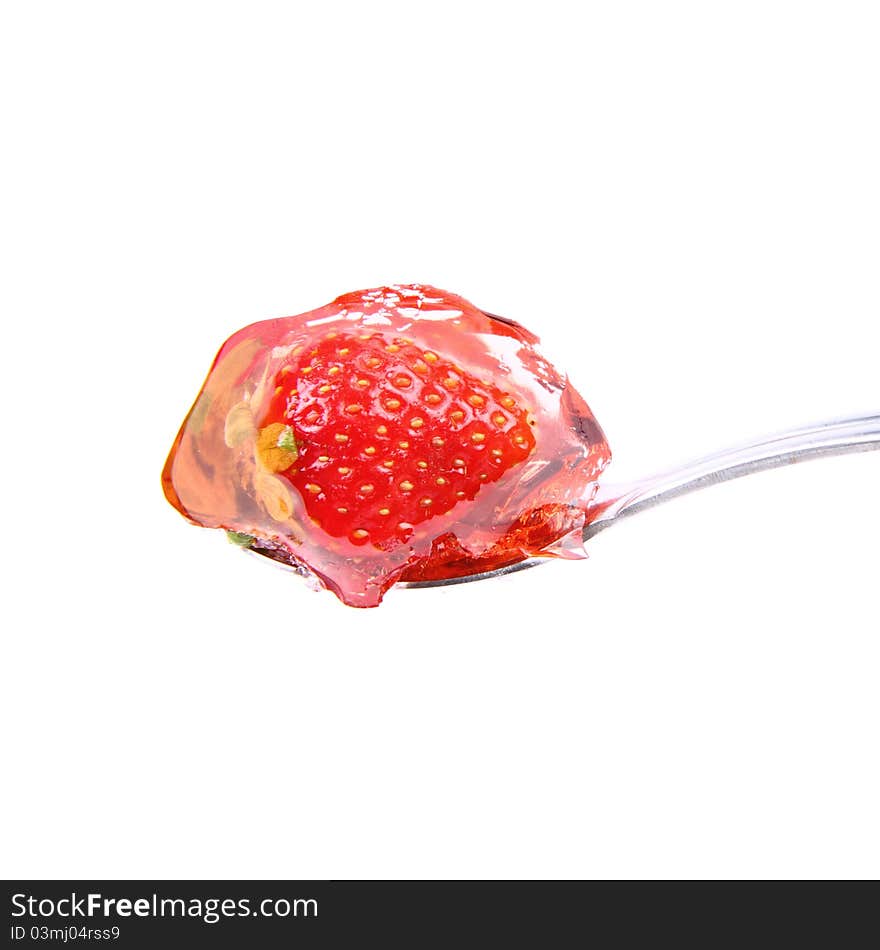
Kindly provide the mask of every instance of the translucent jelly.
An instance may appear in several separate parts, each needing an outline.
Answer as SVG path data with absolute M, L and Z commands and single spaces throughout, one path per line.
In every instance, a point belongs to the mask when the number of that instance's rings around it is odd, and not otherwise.
M 440 580 L 493 570 L 534 556 L 584 557 L 582 534 L 588 508 L 610 454 L 604 435 L 582 397 L 537 351 L 538 338 L 514 322 L 482 312 L 458 296 L 423 284 L 355 292 L 309 313 L 252 324 L 232 336 L 221 349 L 195 403 L 176 438 L 163 473 L 165 496 L 192 523 L 231 531 L 235 540 L 296 568 L 352 606 L 376 607 L 389 587 L 399 580 Z

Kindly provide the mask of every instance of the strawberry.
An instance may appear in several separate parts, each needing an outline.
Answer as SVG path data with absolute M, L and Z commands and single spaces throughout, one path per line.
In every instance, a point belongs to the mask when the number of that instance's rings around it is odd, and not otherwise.
M 536 337 L 512 321 L 486 314 L 459 296 L 422 285 L 384 287 L 348 294 L 312 312 L 248 325 L 226 341 L 176 439 L 162 475 L 167 499 L 193 523 L 227 530 L 231 540 L 309 575 L 352 606 L 373 607 L 396 580 L 447 579 L 489 570 L 535 555 L 583 557 L 582 530 L 598 477 L 610 457 L 603 434 L 583 399 L 538 351 Z
M 410 340 L 379 332 L 356 333 L 331 331 L 288 359 L 275 376 L 274 396 L 262 423 L 261 433 L 269 433 L 268 450 L 278 455 L 277 436 L 283 432 L 296 444 L 297 457 L 283 473 L 303 499 L 309 516 L 327 535 L 346 538 L 355 545 L 387 548 L 409 540 L 418 524 L 448 513 L 460 503 L 473 500 L 483 486 L 493 482 L 527 459 L 536 445 L 527 413 L 504 388 L 478 379 L 438 353 L 423 350 Z

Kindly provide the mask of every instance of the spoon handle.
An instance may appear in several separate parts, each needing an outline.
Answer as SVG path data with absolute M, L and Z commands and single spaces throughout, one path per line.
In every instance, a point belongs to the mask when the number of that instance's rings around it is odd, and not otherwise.
M 610 525 L 638 512 L 699 489 L 750 474 L 819 457 L 832 456 L 880 449 L 880 412 L 831 420 L 781 432 L 695 460 L 628 486 L 612 485 L 600 489 L 592 507 L 600 513 L 585 527 L 584 540 L 588 539 Z

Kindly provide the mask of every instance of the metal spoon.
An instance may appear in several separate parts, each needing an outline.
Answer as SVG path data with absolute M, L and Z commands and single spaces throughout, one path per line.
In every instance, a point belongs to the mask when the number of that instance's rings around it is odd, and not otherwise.
M 741 445 L 723 450 L 628 485 L 601 486 L 591 508 L 584 534 L 585 541 L 622 520 L 667 501 L 703 488 L 747 475 L 812 459 L 880 449 L 880 412 L 831 420 L 784 431 Z M 536 557 L 493 571 L 436 581 L 404 582 L 396 586 L 410 588 L 448 586 L 496 577 L 537 566 L 553 559 Z

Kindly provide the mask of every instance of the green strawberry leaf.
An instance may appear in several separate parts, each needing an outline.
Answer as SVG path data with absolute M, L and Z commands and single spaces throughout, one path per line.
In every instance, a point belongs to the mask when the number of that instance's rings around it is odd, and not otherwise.
M 240 547 L 247 548 L 251 546 L 257 539 L 249 534 L 227 530 L 226 534 L 229 541 L 233 544 Z

